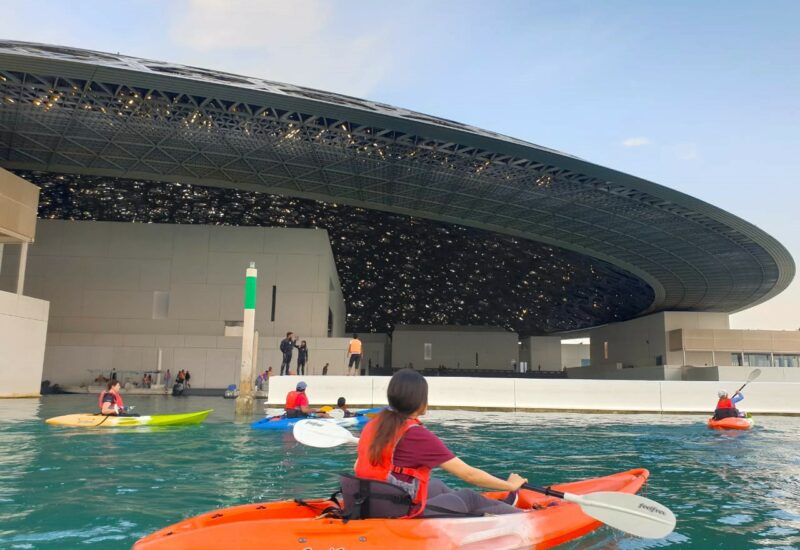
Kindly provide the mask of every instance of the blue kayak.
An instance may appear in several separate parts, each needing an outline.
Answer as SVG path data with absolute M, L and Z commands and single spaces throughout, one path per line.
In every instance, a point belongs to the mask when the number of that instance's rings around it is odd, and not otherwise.
M 368 422 L 374 414 L 380 413 L 384 407 L 377 407 L 375 408 L 355 411 L 355 416 L 337 419 L 333 418 L 327 419 L 323 418 L 317 419 L 324 422 L 329 422 L 346 427 L 362 426 Z M 255 422 L 251 423 L 251 428 L 261 430 L 282 430 L 286 431 L 291 430 L 294 425 L 304 418 L 295 418 L 289 419 L 284 416 L 274 416 L 262 419 Z

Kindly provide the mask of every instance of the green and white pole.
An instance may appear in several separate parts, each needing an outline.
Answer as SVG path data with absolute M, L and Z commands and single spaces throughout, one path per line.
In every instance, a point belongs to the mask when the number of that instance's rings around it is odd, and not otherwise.
M 251 416 L 254 412 L 254 365 L 255 317 L 257 282 L 257 270 L 253 261 L 246 271 L 244 306 L 244 316 L 242 340 L 241 364 L 239 389 L 240 393 L 236 400 L 235 408 L 237 416 Z

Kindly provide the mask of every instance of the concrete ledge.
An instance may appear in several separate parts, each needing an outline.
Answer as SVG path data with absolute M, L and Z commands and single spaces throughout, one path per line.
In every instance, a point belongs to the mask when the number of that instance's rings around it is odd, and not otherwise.
M 563 411 L 597 413 L 694 413 L 709 414 L 716 402 L 719 388 L 734 392 L 741 384 L 728 382 L 590 380 L 568 380 L 437 377 L 427 378 L 429 386 L 429 406 L 433 409 L 459 409 L 489 411 Z M 339 396 L 344 396 L 350 405 L 367 406 L 385 405 L 389 377 L 307 376 L 275 376 L 270 379 L 268 405 L 276 407 L 282 406 L 287 392 L 295 388 L 298 381 L 303 380 L 308 384 L 307 392 L 312 405 L 334 404 Z M 742 409 L 755 414 L 800 415 L 800 383 L 757 382 L 746 387 Z

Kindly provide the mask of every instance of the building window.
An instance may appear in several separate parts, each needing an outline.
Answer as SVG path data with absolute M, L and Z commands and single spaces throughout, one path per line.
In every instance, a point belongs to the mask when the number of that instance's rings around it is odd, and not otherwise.
M 432 360 L 432 343 L 424 343 L 424 360 L 428 361 Z
M 740 353 L 731 353 L 730 356 L 730 365 L 733 366 L 742 366 L 742 354 Z
M 795 368 L 800 367 L 800 354 L 774 354 L 774 366 L 779 367 L 791 367 Z
M 603 345 L 603 349 L 604 359 L 607 360 L 608 360 L 609 356 L 608 351 L 608 341 L 604 341 Z
M 663 356 L 661 355 L 657 355 L 655 358 L 656 367 L 657 366 L 663 366 Z
M 773 365 L 771 365 L 770 354 L 766 353 L 744 353 L 744 359 L 743 366 L 756 367 L 769 367 Z
M 277 289 L 275 285 L 273 285 L 272 288 L 271 312 L 271 322 L 275 322 L 276 302 L 276 297 Z

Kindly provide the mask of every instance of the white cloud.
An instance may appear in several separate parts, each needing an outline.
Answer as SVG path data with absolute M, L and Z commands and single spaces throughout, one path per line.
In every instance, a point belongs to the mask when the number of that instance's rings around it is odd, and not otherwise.
M 240 0 L 184 0 L 175 5 L 169 35 L 176 46 L 185 50 L 184 58 L 201 67 L 224 67 L 227 71 L 363 97 L 369 95 L 391 69 L 394 51 L 380 37 L 384 30 L 375 25 L 363 31 L 337 23 L 332 4 L 323 0 L 262 1 Z
M 626 139 L 622 141 L 622 145 L 626 147 L 636 147 L 645 146 L 651 144 L 651 140 L 646 137 L 638 136 L 636 137 L 631 137 Z

